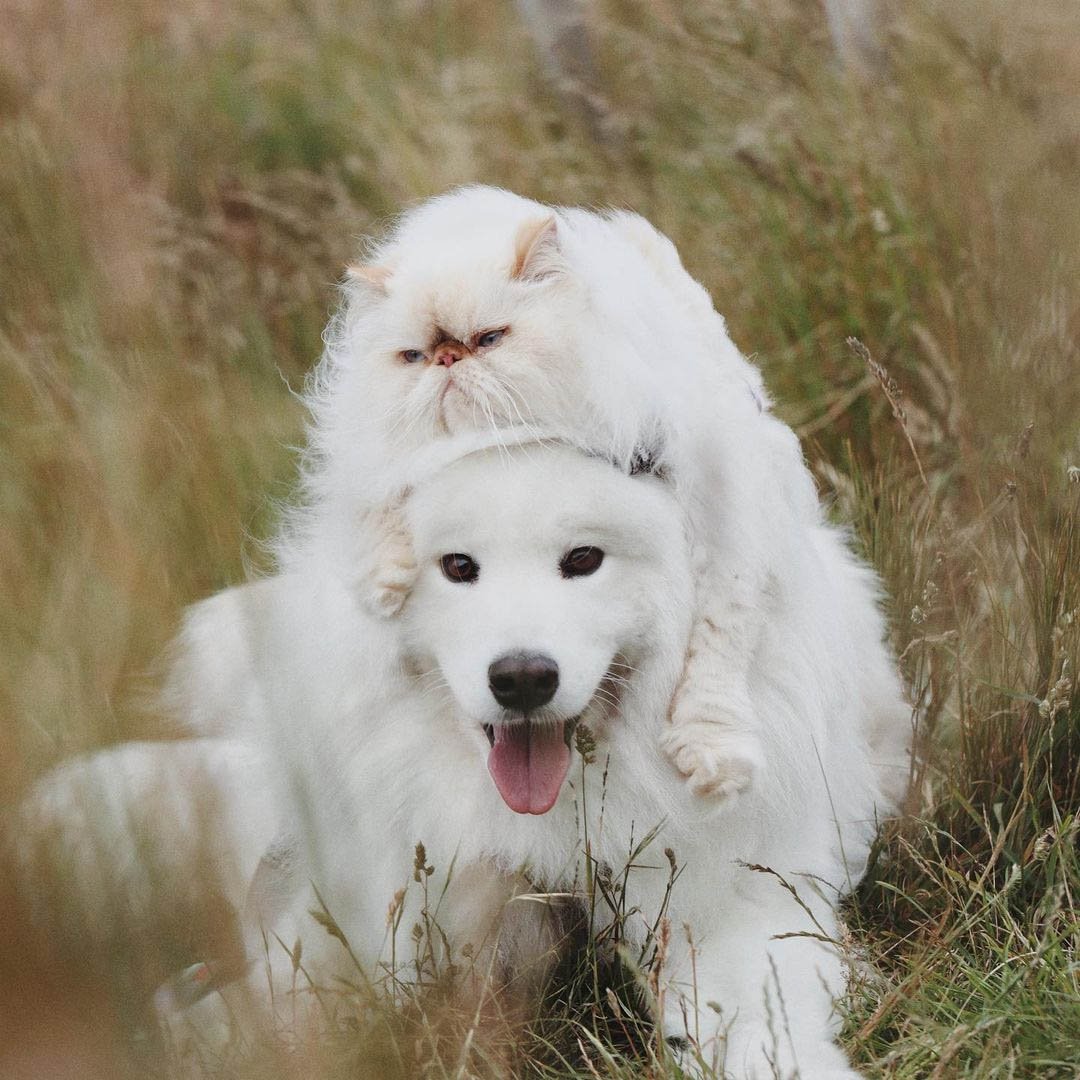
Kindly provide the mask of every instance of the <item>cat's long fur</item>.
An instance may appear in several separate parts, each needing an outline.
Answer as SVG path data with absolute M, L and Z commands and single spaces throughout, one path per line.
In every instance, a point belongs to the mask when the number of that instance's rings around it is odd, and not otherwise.
M 509 443 L 541 432 L 611 459 L 628 470 L 643 464 L 667 473 L 688 513 L 698 575 L 695 630 L 662 745 L 697 791 L 724 796 L 745 789 L 764 764 L 746 676 L 769 606 L 769 578 L 776 558 L 770 525 L 778 501 L 811 517 L 817 500 L 793 432 L 771 415 L 759 371 L 738 352 L 705 291 L 686 273 L 671 242 L 636 214 L 549 207 L 497 189 L 472 186 L 426 202 L 404 215 L 387 240 L 372 247 L 345 287 L 345 301 L 326 333 L 326 352 L 306 395 L 313 419 L 304 501 L 279 543 L 280 564 L 287 570 L 308 566 L 313 555 L 362 588 L 375 608 L 392 615 L 406 596 L 416 568 L 394 507 L 402 491 L 446 453 L 444 440 L 497 429 Z M 454 393 L 440 399 L 450 368 L 403 362 L 402 351 L 427 346 L 427 337 L 461 337 L 496 327 L 510 327 L 502 344 L 453 365 Z

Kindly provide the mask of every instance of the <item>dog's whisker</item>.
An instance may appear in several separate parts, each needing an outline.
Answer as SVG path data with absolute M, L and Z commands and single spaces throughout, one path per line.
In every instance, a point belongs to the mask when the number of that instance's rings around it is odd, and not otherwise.
M 415 680 L 418 685 L 426 689 L 435 687 L 439 687 L 449 689 L 449 685 L 441 669 L 436 667 L 425 671 L 416 676 Z
M 612 689 L 601 684 L 594 692 L 594 696 L 598 697 L 612 704 L 617 704 L 619 700 L 619 693 Z

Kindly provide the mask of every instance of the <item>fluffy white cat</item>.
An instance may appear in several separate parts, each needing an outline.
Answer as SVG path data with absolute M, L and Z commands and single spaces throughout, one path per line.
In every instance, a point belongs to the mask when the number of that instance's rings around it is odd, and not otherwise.
M 817 500 L 793 432 L 771 415 L 759 372 L 735 348 L 705 291 L 685 271 L 671 242 L 636 214 L 549 207 L 501 190 L 472 186 L 424 203 L 406 214 L 385 242 L 371 247 L 368 262 L 350 269 L 344 304 L 327 330 L 325 355 L 307 391 L 313 422 L 306 473 L 306 498 L 284 532 L 278 551 L 283 570 L 302 570 L 316 560 L 358 585 L 373 610 L 392 617 L 410 592 L 416 569 L 398 506 L 415 477 L 448 452 L 448 439 L 496 434 L 507 443 L 550 436 L 609 459 L 628 472 L 654 471 L 670 477 L 689 523 L 697 578 L 694 631 L 661 746 L 698 793 L 724 798 L 747 789 L 765 763 L 747 679 L 751 656 L 760 638 L 775 558 L 771 526 L 780 505 L 814 519 Z

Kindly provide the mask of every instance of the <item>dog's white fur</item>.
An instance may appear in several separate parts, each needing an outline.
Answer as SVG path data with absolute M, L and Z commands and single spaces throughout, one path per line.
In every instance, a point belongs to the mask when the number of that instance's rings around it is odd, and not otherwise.
M 793 432 L 771 415 L 759 371 L 739 354 L 704 289 L 687 274 L 672 243 L 637 214 L 550 207 L 495 188 L 469 187 L 423 203 L 408 213 L 346 285 L 345 303 L 328 330 L 326 352 L 307 395 L 313 418 L 306 499 L 279 543 L 280 563 L 286 571 L 321 564 L 358 584 L 374 609 L 394 614 L 411 586 L 416 567 L 394 502 L 427 458 L 447 455 L 446 438 L 477 430 L 506 439 L 539 434 L 572 443 L 627 467 L 643 452 L 672 478 L 693 537 L 696 579 L 694 628 L 668 726 L 657 730 L 658 741 L 698 793 L 724 798 L 745 790 L 767 763 L 746 678 L 768 608 L 769 575 L 777 560 L 776 513 L 816 513 L 815 495 Z M 464 342 L 480 330 L 510 326 L 505 340 L 448 368 L 432 362 L 404 363 L 401 350 L 423 347 L 434 327 Z
M 425 844 L 440 925 L 456 958 L 467 943 L 502 969 L 518 970 L 540 952 L 539 904 L 511 898 L 536 887 L 558 892 L 582 886 L 586 819 L 592 858 L 619 873 L 634 843 L 656 827 L 656 837 L 627 879 L 628 933 L 640 942 L 659 910 L 669 875 L 662 849 L 671 847 L 682 871 L 672 891 L 662 1024 L 668 1035 L 690 1034 L 735 1077 L 854 1077 L 837 1045 L 833 1000 L 844 984 L 841 958 L 821 937 L 837 934 L 836 900 L 860 878 L 879 814 L 892 812 L 906 782 L 909 718 L 883 637 L 875 580 L 818 517 L 793 508 L 774 523 L 766 619 L 752 656 L 748 689 L 758 714 L 770 718 L 761 733 L 770 767 L 757 784 L 724 812 L 694 795 L 669 762 L 655 753 L 692 629 L 693 560 L 686 518 L 669 484 L 654 475 L 631 476 L 569 447 L 528 445 L 469 453 L 420 481 L 404 506 L 420 569 L 400 623 L 371 617 L 325 560 L 210 599 L 192 609 L 172 693 L 204 731 L 240 737 L 263 750 L 282 811 L 281 828 L 296 838 L 295 898 L 263 913 L 282 942 L 303 939 L 305 966 L 326 978 L 346 956 L 309 916 L 311 879 L 369 972 L 387 953 L 387 904 L 404 886 L 403 933 L 420 919 L 421 887 L 413 879 L 413 844 Z M 585 768 L 577 753 L 555 806 L 543 816 L 515 814 L 503 803 L 485 766 L 489 748 L 482 725 L 507 719 L 488 691 L 488 664 L 515 648 L 545 652 L 559 663 L 561 686 L 547 710 L 563 719 L 580 715 L 595 736 L 597 762 Z M 567 549 L 593 544 L 607 553 L 598 572 L 565 580 L 557 567 Z M 476 583 L 451 583 L 439 571 L 440 555 L 469 552 L 481 567 Z M 746 865 L 767 866 L 796 887 L 805 910 L 772 875 Z M 603 677 L 612 671 L 621 678 L 614 706 Z

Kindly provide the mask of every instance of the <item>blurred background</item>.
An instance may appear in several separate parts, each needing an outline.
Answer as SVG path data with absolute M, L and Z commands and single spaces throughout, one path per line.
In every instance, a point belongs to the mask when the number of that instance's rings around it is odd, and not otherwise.
M 269 566 L 262 545 L 293 487 L 305 416 L 295 394 L 315 361 L 343 265 L 406 204 L 466 181 L 494 183 L 545 201 L 634 208 L 670 235 L 727 320 L 734 340 L 762 366 L 781 413 L 800 433 L 823 495 L 885 578 L 895 643 L 918 712 L 923 756 L 911 821 L 886 831 L 878 864 L 848 914 L 858 967 L 845 1037 L 870 1076 L 1080 1076 L 1077 922 L 1080 710 L 1074 688 L 1080 614 L 1080 7 L 1072 0 L 392 0 L 379 3 L 272 0 L 0 0 L 0 786 L 7 813 L 36 776 L 69 755 L 135 737 L 176 737 L 152 703 L 162 654 L 184 605 Z M 109 973 L 124 964 L 124 923 L 112 928 L 104 976 L 80 952 L 100 947 L 90 929 L 43 942 L 18 914 L 21 886 L 12 883 L 0 984 L 0 1045 L 79 1045 L 36 1076 L 122 1075 L 133 1027 L 109 989 Z M 406 1054 L 402 1075 L 445 1075 Z

